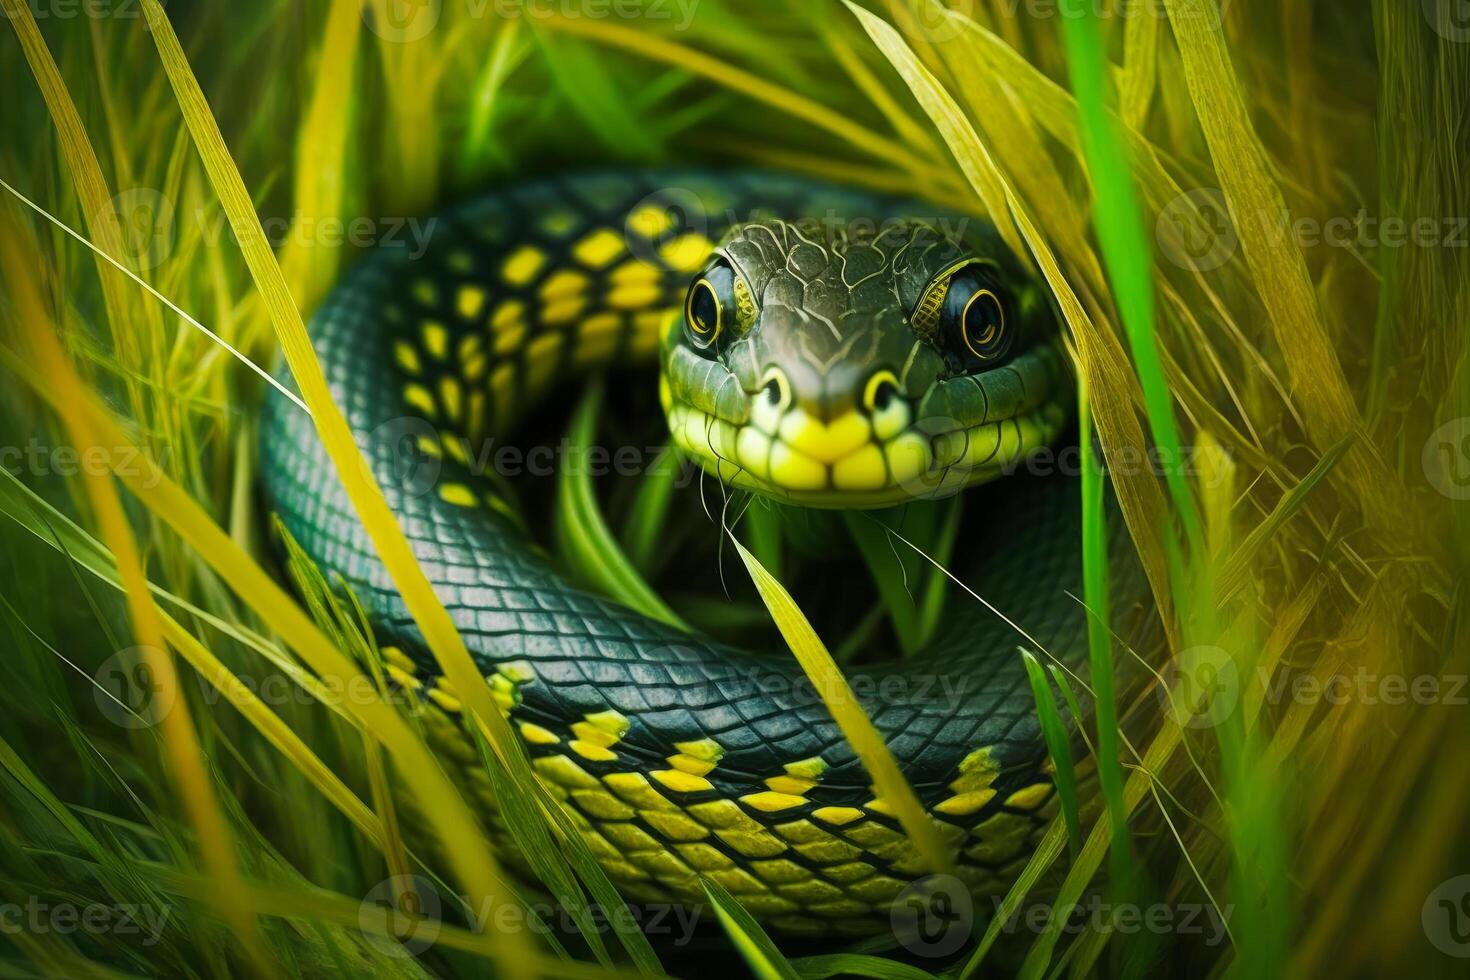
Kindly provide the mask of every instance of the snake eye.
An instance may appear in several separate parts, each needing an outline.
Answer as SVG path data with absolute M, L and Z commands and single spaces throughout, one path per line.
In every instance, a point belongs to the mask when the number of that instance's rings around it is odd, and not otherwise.
M 685 307 L 686 334 L 696 350 L 713 354 L 720 336 L 733 320 L 735 313 L 735 274 L 729 263 L 723 259 L 715 259 L 692 284 L 687 295 Z
M 944 347 L 970 368 L 997 361 L 1007 354 L 1012 344 L 1012 331 L 1008 330 L 1005 307 L 1001 299 L 1000 286 L 989 267 L 973 263 L 957 271 L 951 278 L 940 313 L 940 335 Z

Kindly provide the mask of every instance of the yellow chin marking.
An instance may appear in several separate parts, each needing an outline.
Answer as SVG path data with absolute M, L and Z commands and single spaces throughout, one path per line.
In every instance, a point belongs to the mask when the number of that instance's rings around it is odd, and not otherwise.
M 754 427 L 748 425 L 740 430 L 737 439 L 737 457 L 743 467 L 760 479 L 770 481 L 769 465 L 772 447 L 772 440 L 767 434 Z
M 794 490 L 820 490 L 826 486 L 826 468 L 814 460 L 795 451 L 785 441 L 777 441 L 772 446 L 769 458 L 769 482 L 784 488 Z
M 866 417 L 851 410 L 826 424 L 798 407 L 790 409 L 780 423 L 779 430 L 782 440 L 792 448 L 818 463 L 831 464 L 844 459 L 868 443 L 872 437 L 872 429 Z
M 809 506 L 882 507 L 912 499 L 944 496 L 989 479 L 1034 447 L 1048 444 L 1059 432 L 1066 417 L 1060 406 L 1044 405 L 1016 417 L 930 437 L 909 427 L 884 440 L 865 415 L 854 411 L 824 424 L 800 408 L 770 403 L 763 393 L 752 399 L 748 420 L 740 426 L 709 415 L 678 397 L 664 378 L 659 391 L 675 444 L 699 460 L 708 472 L 729 484 Z
M 904 484 L 919 478 L 929 470 L 932 462 L 932 456 L 929 441 L 917 433 L 903 433 L 884 447 L 884 453 L 890 478 L 897 484 Z
M 836 463 L 833 468 L 833 483 L 838 490 L 877 490 L 886 485 L 888 478 L 883 451 L 874 443 L 868 443 L 856 452 Z

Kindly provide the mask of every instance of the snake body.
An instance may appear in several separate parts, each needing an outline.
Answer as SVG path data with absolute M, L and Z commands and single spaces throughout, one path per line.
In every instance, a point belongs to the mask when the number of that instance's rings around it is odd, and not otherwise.
M 315 314 L 311 334 L 327 380 L 409 541 L 546 784 L 563 801 L 608 873 L 631 901 L 700 901 L 699 874 L 717 879 L 753 913 L 781 930 L 869 932 L 925 865 L 787 650 L 743 651 L 676 629 L 574 586 L 528 537 L 523 520 L 467 447 L 508 435 L 533 407 L 565 394 L 575 374 L 617 363 L 661 363 L 661 392 L 675 442 L 723 481 L 797 504 L 870 507 L 981 482 L 1055 435 L 1066 421 L 1065 375 L 1039 291 L 1009 261 L 988 225 L 973 219 L 963 235 L 934 231 L 933 206 L 785 175 L 684 170 L 540 178 L 441 214 L 422 257 L 383 247 L 356 265 Z M 1025 863 L 1057 803 L 1018 645 L 1076 661 L 1085 645 L 1077 551 L 1078 504 L 1072 481 L 1011 475 L 973 491 L 984 519 L 955 553 L 959 577 L 1028 633 L 1026 639 L 980 603 L 954 601 L 931 647 L 909 659 L 849 672 L 854 688 L 956 860 L 956 875 L 977 895 L 1003 891 Z M 491 825 L 499 819 L 476 757 L 458 732 L 457 705 L 351 507 L 307 416 L 282 398 L 265 408 L 260 446 L 267 501 L 308 555 L 357 593 L 399 682 L 421 691 L 426 726 L 484 796 Z M 933 285 L 959 270 L 1003 300 L 1003 316 L 1033 332 L 991 363 L 945 347 Z M 791 219 L 844 215 L 826 228 Z M 982 354 L 995 337 L 981 329 L 972 337 Z

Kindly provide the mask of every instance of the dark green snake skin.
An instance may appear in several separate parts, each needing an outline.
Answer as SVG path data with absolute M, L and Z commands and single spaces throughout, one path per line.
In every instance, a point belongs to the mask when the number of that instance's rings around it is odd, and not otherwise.
M 696 233 L 717 241 L 731 221 L 754 213 L 903 215 L 922 205 L 776 174 L 672 171 L 544 179 L 498 192 L 439 216 L 422 258 L 385 248 L 361 260 L 315 314 L 311 334 L 326 377 L 413 549 L 546 780 L 581 823 L 604 866 L 630 899 L 694 900 L 700 872 L 718 879 L 760 918 L 786 930 L 867 932 L 923 867 L 884 801 L 787 651 L 745 652 L 675 630 L 570 585 L 529 538 L 490 478 L 463 464 L 445 444 L 458 434 L 504 437 L 549 389 L 566 404 L 575 372 L 615 361 L 652 361 L 662 312 L 680 307 L 690 280 L 689 262 L 658 228 L 641 240 L 639 216 L 698 198 L 708 219 Z M 1003 890 L 1024 863 L 1056 804 L 1019 648 L 1032 645 L 984 607 L 957 593 L 936 641 L 917 658 L 848 671 L 867 711 L 956 856 L 959 878 L 979 895 Z M 966 512 L 985 515 L 954 553 L 960 577 L 1060 660 L 1076 665 L 1086 653 L 1079 569 L 1075 480 L 1018 474 L 971 490 Z M 267 504 L 320 567 L 351 584 L 407 683 L 434 689 L 436 667 L 361 528 L 306 415 L 282 397 L 269 399 L 260 436 Z M 435 721 L 450 759 L 473 758 L 453 745 L 455 724 Z M 698 507 L 697 486 L 675 505 Z M 426 698 L 429 715 L 454 702 Z

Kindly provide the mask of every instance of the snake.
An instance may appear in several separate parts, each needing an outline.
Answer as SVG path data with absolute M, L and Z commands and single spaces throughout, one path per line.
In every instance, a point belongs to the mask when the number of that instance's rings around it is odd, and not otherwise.
M 852 509 L 880 514 L 964 491 L 975 525 L 954 548 L 955 575 L 980 602 L 952 602 L 924 650 L 847 670 L 849 682 L 954 862 L 948 881 L 971 896 L 1000 895 L 1015 880 L 1060 808 L 1054 776 L 1020 650 L 1042 651 L 1069 665 L 1085 661 L 1077 480 L 1031 473 L 1022 464 L 1074 425 L 1073 386 L 1049 292 L 988 221 L 914 197 L 775 171 L 675 168 L 575 173 L 522 180 L 439 213 L 422 250 L 379 244 L 350 268 L 312 316 L 309 333 L 327 383 L 411 547 L 526 751 L 537 778 L 564 807 L 606 874 L 629 902 L 702 902 L 701 878 L 717 881 L 757 919 L 784 934 L 874 933 L 931 869 L 788 649 L 743 649 L 631 608 L 576 582 L 538 542 L 524 512 L 479 447 L 508 439 L 576 393 L 580 379 L 620 366 L 657 392 L 673 446 L 721 486 L 803 510 Z M 305 554 L 361 604 L 394 682 L 412 690 L 425 729 L 508 852 L 515 851 L 478 756 L 463 735 L 460 698 L 441 673 L 354 511 L 307 414 L 282 397 L 263 405 L 259 453 L 266 503 Z

